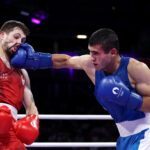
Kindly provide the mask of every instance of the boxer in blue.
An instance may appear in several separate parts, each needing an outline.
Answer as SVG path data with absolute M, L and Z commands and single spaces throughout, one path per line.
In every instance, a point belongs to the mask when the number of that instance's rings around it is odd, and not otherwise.
M 133 58 L 125 57 L 119 55 L 119 42 L 118 37 L 114 31 L 110 29 L 106 28 L 102 28 L 93 33 L 89 39 L 88 46 L 90 53 L 89 55 L 74 56 L 74 57 L 62 54 L 47 54 L 36 52 L 33 49 L 30 45 L 26 43 L 21 45 L 21 46 L 12 59 L 11 62 L 14 67 L 30 69 L 60 68 L 68 68 L 79 69 L 84 70 L 95 86 L 95 95 L 98 101 L 110 114 L 113 118 L 120 134 L 120 136 L 117 141 L 117 150 L 150 150 L 150 71 L 147 65 Z

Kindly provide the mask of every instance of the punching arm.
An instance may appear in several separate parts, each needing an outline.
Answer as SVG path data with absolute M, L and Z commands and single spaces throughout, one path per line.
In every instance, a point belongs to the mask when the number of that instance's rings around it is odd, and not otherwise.
M 35 70 L 38 69 L 45 69 L 54 68 L 58 69 L 63 68 L 82 69 L 87 68 L 86 65 L 89 64 L 85 62 L 89 61 L 88 62 L 90 61 L 90 57 L 89 55 L 75 56 L 70 56 L 66 54 L 52 54 L 52 55 L 47 53 L 35 52 L 31 45 L 27 44 L 28 43 L 23 43 L 15 54 L 11 60 L 11 63 L 14 68 L 18 68 L 31 69 Z M 83 63 L 84 62 L 86 63 Z

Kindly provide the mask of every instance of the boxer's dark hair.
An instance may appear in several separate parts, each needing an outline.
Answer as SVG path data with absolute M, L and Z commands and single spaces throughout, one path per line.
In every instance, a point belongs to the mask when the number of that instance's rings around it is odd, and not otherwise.
M 2 26 L 1 25 L 0 32 L 4 32 L 8 33 L 12 31 L 13 31 L 14 28 L 17 27 L 21 29 L 24 33 L 26 36 L 30 34 L 29 28 L 23 23 L 19 21 L 13 20 L 8 20 L 10 21 L 6 21 Z
M 102 48 L 106 54 L 107 53 L 113 48 L 116 48 L 119 53 L 119 42 L 117 34 L 112 30 L 108 28 L 103 28 L 101 29 L 100 29 L 94 32 L 90 37 L 88 43 L 89 46 L 99 45 L 100 43 L 102 46 Z

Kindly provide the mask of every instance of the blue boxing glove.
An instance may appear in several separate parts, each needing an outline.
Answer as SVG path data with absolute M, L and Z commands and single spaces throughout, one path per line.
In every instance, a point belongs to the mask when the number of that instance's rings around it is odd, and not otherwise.
M 141 107 L 143 102 L 143 98 L 138 94 L 134 92 L 131 92 L 126 86 L 118 77 L 114 76 L 109 76 L 104 78 L 103 78 L 100 83 L 98 89 L 100 96 L 101 96 L 106 99 L 105 100 L 113 102 L 117 104 L 125 107 L 131 109 L 135 110 L 139 110 Z
M 20 45 L 20 47 L 15 54 L 11 60 L 11 63 L 14 68 L 18 68 L 33 69 L 46 69 L 51 68 L 53 64 L 51 58 L 52 60 L 52 55 L 50 54 L 38 52 L 35 52 L 32 46 L 26 43 L 24 43 Z

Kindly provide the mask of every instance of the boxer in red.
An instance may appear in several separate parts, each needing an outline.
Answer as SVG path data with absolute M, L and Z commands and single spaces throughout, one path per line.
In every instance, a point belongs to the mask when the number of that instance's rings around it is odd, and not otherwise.
M 38 111 L 36 106 L 34 102 L 33 96 L 30 87 L 30 81 L 26 70 L 22 69 L 16 69 L 10 64 L 10 60 L 18 49 L 21 43 L 24 43 L 28 34 L 29 34 L 29 30 L 26 25 L 21 22 L 13 20 L 9 20 L 2 25 L 0 29 L 0 150 L 15 150 L 17 149 L 22 150 L 26 150 L 24 144 L 30 144 L 34 142 L 37 137 L 39 133 L 39 124 Z M 26 117 L 19 120 L 17 120 L 17 113 L 21 107 L 23 103 L 26 111 Z

